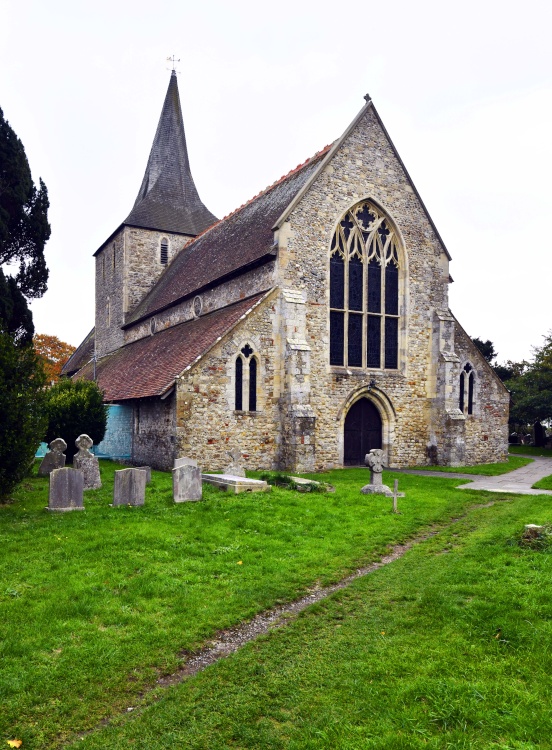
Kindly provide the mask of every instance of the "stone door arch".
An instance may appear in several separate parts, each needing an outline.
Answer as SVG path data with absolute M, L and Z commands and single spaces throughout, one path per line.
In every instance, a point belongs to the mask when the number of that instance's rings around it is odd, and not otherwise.
M 372 401 L 364 397 L 354 402 L 346 415 L 344 423 L 344 465 L 364 465 L 364 457 L 371 449 L 382 448 L 382 419 L 379 411 Z

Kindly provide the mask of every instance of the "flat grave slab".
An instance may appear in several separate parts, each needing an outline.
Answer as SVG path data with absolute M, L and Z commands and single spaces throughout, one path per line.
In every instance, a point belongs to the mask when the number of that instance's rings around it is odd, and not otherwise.
M 232 493 L 237 494 L 243 492 L 264 492 L 272 490 L 266 481 L 251 479 L 246 477 L 227 474 L 201 474 L 202 481 L 213 485 Z

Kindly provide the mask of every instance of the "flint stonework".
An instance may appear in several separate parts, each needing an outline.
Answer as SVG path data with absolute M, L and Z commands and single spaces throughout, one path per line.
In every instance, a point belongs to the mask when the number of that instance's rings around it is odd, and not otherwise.
M 202 499 L 202 489 L 201 472 L 199 468 L 189 465 L 184 465 L 172 470 L 173 480 L 173 498 L 175 503 L 191 501 L 197 501 Z
M 57 438 L 49 444 L 50 451 L 44 457 L 38 470 L 38 476 L 47 476 L 55 469 L 63 468 L 65 466 L 66 458 L 64 452 L 68 446 L 62 438 Z
M 83 501 L 83 486 L 84 480 L 82 472 L 78 470 L 70 468 L 53 469 L 50 475 L 49 498 L 48 510 L 53 511 L 61 511 L 84 510 Z
M 144 505 L 145 499 L 145 493 L 147 477 L 147 473 L 145 469 L 137 468 L 129 468 L 116 471 L 114 477 L 114 485 L 113 506 L 128 505 L 137 506 Z
M 78 437 L 75 444 L 79 450 L 73 460 L 74 468 L 82 471 L 84 478 L 84 489 L 96 489 L 102 487 L 98 459 L 88 450 L 94 445 L 92 440 L 88 435 L 84 434 Z

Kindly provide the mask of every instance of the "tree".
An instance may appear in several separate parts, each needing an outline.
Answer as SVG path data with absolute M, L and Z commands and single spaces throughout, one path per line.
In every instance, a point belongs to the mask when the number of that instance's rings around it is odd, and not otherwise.
M 64 438 L 68 446 L 66 453 L 68 462 L 72 462 L 72 458 L 77 451 L 75 440 L 83 433 L 88 434 L 92 439 L 94 444 L 98 444 L 104 438 L 107 421 L 107 407 L 103 402 L 103 393 L 94 381 L 62 379 L 47 392 L 46 399 L 46 409 L 48 422 L 45 436 L 45 440 L 49 442 L 58 437 Z
M 32 346 L 34 327 L 27 300 L 41 296 L 46 290 L 48 274 L 44 258 L 44 246 L 51 233 L 47 218 L 48 200 L 46 187 L 41 180 L 38 191 L 34 185 L 23 145 L 5 119 L 0 108 L 0 499 L 5 500 L 13 488 L 26 473 L 42 437 L 45 426 L 43 407 L 45 375 Z M 5 274 L 2 265 L 17 269 L 14 276 Z
M 494 345 L 490 340 L 484 341 L 476 337 L 472 338 L 472 340 L 480 352 L 489 364 L 492 364 L 493 360 L 498 356 L 495 350 Z
M 552 420 L 552 331 L 544 337 L 544 343 L 542 347 L 534 347 L 534 360 L 527 364 L 524 371 L 506 382 L 512 396 L 511 421 L 516 423 L 527 424 Z
M 40 297 L 46 292 L 48 273 L 44 257 L 44 248 L 51 232 L 47 217 L 49 203 L 46 185 L 40 179 L 38 191 L 33 182 L 30 169 L 23 145 L 5 118 L 0 108 L 0 266 L 7 264 L 17 264 L 18 270 L 14 278 L 17 289 L 28 299 Z
M 52 384 L 58 382 L 61 376 L 61 370 L 64 364 L 75 351 L 74 347 L 62 341 L 54 335 L 36 334 L 33 339 L 33 343 L 35 351 L 42 363 L 46 375 L 47 383 Z
M 15 486 L 23 479 L 31 464 L 44 432 L 46 422 L 44 408 L 44 387 L 45 377 L 34 351 L 30 345 L 19 347 L 8 333 L 0 333 L 0 502 L 5 501 Z

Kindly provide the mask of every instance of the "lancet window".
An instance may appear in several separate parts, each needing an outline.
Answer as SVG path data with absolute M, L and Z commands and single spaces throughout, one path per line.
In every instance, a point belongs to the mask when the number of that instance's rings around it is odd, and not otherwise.
M 235 410 L 253 412 L 257 411 L 257 399 L 258 361 L 256 356 L 254 356 L 254 351 L 249 344 L 245 344 L 241 349 L 235 360 L 235 376 L 234 380 L 235 390 Z
M 459 410 L 468 415 L 473 415 L 474 397 L 474 381 L 475 377 L 473 368 L 471 364 L 467 363 L 464 367 L 460 375 L 459 390 Z
M 363 201 L 350 210 L 339 223 L 332 239 L 330 254 L 330 364 L 345 367 L 397 369 L 398 358 L 400 274 L 401 264 L 398 246 L 398 239 L 388 218 L 370 202 Z

